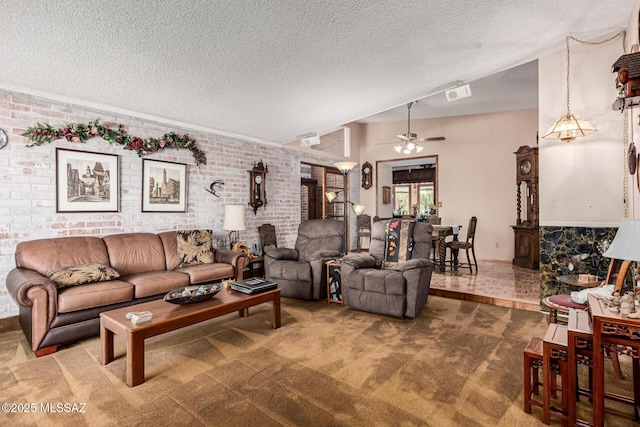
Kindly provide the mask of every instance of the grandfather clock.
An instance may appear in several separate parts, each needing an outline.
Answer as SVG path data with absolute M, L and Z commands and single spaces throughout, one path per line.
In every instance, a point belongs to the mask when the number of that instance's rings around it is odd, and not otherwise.
M 517 212 L 516 225 L 512 226 L 515 236 L 515 246 L 513 264 L 518 266 L 535 270 L 539 269 L 539 239 L 538 176 L 538 147 L 521 146 L 515 153 L 516 157 Z

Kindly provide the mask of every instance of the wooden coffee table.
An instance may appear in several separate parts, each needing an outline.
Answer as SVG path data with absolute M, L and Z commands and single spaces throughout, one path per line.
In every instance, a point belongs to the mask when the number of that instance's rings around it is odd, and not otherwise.
M 175 305 L 162 300 L 158 300 L 104 312 L 100 314 L 100 333 L 102 345 L 102 362 L 104 366 L 114 360 L 114 334 L 120 336 L 125 340 L 127 349 L 126 372 L 126 382 L 131 387 L 141 384 L 145 379 L 144 369 L 145 359 L 145 339 L 237 311 L 240 317 L 247 317 L 249 308 L 272 300 L 273 306 L 273 320 L 272 325 L 274 329 L 281 328 L 280 288 L 252 295 L 246 294 L 228 289 L 223 289 L 210 300 L 198 303 L 185 305 Z M 126 313 L 132 311 L 149 311 L 153 313 L 153 319 L 147 322 L 136 324 L 126 318 Z

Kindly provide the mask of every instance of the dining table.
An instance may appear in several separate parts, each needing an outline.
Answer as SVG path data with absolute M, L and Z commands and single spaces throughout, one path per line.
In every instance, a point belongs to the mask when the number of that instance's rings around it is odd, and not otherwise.
M 432 235 L 432 239 L 437 240 L 437 258 L 436 263 L 437 271 L 441 272 L 445 272 L 446 248 L 446 243 L 445 241 L 446 237 L 452 235 L 454 241 L 458 241 L 458 236 L 459 230 L 463 227 L 460 225 L 444 225 L 432 224 L 433 230 Z M 458 250 L 452 250 L 453 264 L 454 266 L 458 264 Z
M 591 316 L 593 331 L 593 349 L 602 349 L 598 351 L 593 351 L 593 427 L 604 427 L 605 415 L 605 372 L 604 363 L 605 355 L 603 350 L 624 354 L 631 357 L 633 370 L 632 376 L 634 397 L 620 396 L 614 396 L 616 400 L 632 404 L 634 408 L 634 415 L 636 422 L 640 417 L 640 319 L 632 318 L 610 310 L 603 299 L 598 298 L 591 293 L 588 297 L 589 309 Z M 612 398 L 611 394 L 606 393 L 607 397 Z

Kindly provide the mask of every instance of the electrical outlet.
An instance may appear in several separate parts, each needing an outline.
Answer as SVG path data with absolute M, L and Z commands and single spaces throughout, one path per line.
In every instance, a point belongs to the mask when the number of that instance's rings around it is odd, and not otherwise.
M 438 202 L 438 207 L 442 207 L 442 202 Z

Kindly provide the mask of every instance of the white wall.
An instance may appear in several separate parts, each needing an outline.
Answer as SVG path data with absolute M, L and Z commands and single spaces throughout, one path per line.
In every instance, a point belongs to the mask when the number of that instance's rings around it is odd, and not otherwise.
M 460 224 L 464 226 L 462 233 L 466 233 L 469 218 L 474 215 L 478 217 L 476 252 L 478 258 L 484 259 L 512 261 L 514 252 L 513 225 L 516 219 L 516 169 L 514 152 L 522 145 L 535 146 L 538 115 L 536 110 L 520 111 L 424 120 L 412 120 L 411 129 L 420 136 L 446 136 L 446 141 L 425 142 L 421 156 L 438 155 L 438 199 L 443 205 L 437 210 L 445 224 Z M 404 156 L 394 153 L 393 144 L 378 145 L 378 143 L 395 141 L 395 134 L 406 132 L 406 121 L 367 124 L 362 134 L 365 142 L 360 147 L 360 159 L 375 164 L 376 160 L 402 159 L 420 156 Z M 361 189 L 360 199 L 367 212 L 376 212 L 376 185 L 374 172 L 374 187 L 368 190 Z M 388 216 L 386 212 L 380 212 L 380 216 Z
M 570 41 L 570 97 L 571 112 L 588 120 L 599 131 L 593 134 L 568 143 L 550 139 L 540 139 L 540 221 L 542 226 L 617 226 L 624 216 L 625 200 L 624 186 L 626 157 L 623 139 L 623 114 L 612 110 L 611 105 L 616 98 L 615 75 L 611 73 L 611 66 L 623 53 L 621 37 L 602 45 L 592 46 Z M 541 137 L 566 111 L 566 49 L 539 59 L 539 118 Z M 628 181 L 629 193 L 634 198 L 634 182 Z M 636 135 L 640 134 L 638 126 L 634 125 Z M 607 38 L 602 37 L 592 41 L 598 41 Z

